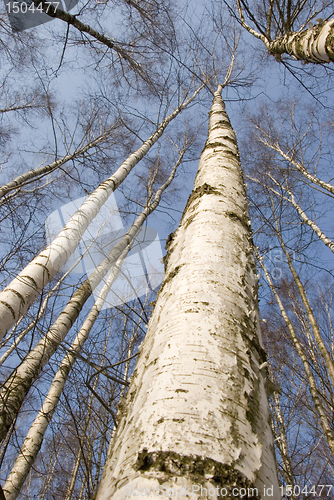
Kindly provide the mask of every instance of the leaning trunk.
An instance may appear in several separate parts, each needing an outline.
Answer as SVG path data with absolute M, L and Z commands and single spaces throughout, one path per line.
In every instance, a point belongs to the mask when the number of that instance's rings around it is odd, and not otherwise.
M 312 63 L 318 63 L 322 64 L 328 62 L 334 61 L 334 19 L 317 25 L 306 30 L 293 33 L 289 33 L 280 38 L 275 39 L 273 42 L 266 44 L 270 53 L 279 57 L 285 53 L 291 55 L 296 59 Z
M 202 84 L 188 99 L 161 122 L 154 133 L 143 143 L 139 149 L 128 157 L 111 177 L 101 183 L 74 214 L 54 240 L 18 274 L 6 288 L 0 292 L 0 340 L 7 332 L 30 307 L 46 285 L 57 273 L 67 261 L 78 245 L 82 236 L 89 225 L 113 191 L 119 186 L 135 166 L 147 153 L 163 134 L 168 124 L 194 100 L 204 84 Z
M 27 477 L 42 445 L 43 440 L 49 424 L 56 409 L 67 379 L 76 359 L 88 337 L 91 330 L 94 325 L 105 302 L 107 296 L 113 283 L 117 277 L 128 250 L 125 250 L 112 270 L 95 303 L 78 333 L 70 349 L 66 354 L 59 368 L 56 373 L 44 402 L 29 431 L 18 456 L 3 488 L 6 495 L 6 500 L 16 500 Z
M 257 283 L 246 197 L 235 134 L 231 126 L 219 91 L 216 91 L 210 115 L 209 136 L 202 154 L 193 192 L 189 199 L 178 230 L 169 239 L 165 276 L 125 401 L 120 403 L 119 421 L 96 500 L 134 498 L 145 494 L 153 498 L 161 498 L 161 494 L 188 495 L 192 498 L 280 498 L 278 485 L 263 368 L 266 358 L 261 342 L 258 321 Z
M 162 194 L 172 181 L 178 167 L 182 161 L 185 150 L 183 148 L 166 182 L 156 191 L 153 201 L 149 198 L 145 207 L 124 237 L 115 245 L 107 256 L 75 292 L 51 328 L 35 347 L 25 357 L 20 364 L 12 373 L 3 385 L 0 392 L 0 444 L 5 437 L 12 424 L 15 420 L 27 394 L 36 379 L 64 339 L 79 315 L 85 303 L 99 284 L 109 269 L 114 266 L 118 259 L 123 259 L 128 253 L 147 218 L 159 205 Z

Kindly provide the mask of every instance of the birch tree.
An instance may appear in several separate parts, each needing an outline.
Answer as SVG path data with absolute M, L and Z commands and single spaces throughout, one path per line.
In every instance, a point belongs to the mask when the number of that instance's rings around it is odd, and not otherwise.
M 29 400 L 23 401 L 25 395 L 33 383 L 42 391 L 46 388 L 43 382 L 47 376 L 47 370 L 41 371 L 49 362 L 48 369 L 54 370 L 56 361 L 59 354 L 58 349 L 84 302 L 90 296 L 91 286 L 87 286 L 79 298 L 80 293 L 75 295 L 62 316 L 54 323 L 60 311 L 58 307 L 56 294 L 59 293 L 59 302 L 63 309 L 62 296 L 68 282 L 57 283 L 60 269 L 77 245 L 84 230 L 107 198 L 107 194 L 120 185 L 115 177 L 110 177 L 115 170 L 111 161 L 108 167 L 108 173 L 105 177 L 101 172 L 99 163 L 92 154 L 106 140 L 108 147 L 112 148 L 112 143 L 107 136 L 111 120 L 105 120 L 106 125 L 98 135 L 94 133 L 98 127 L 93 122 L 92 133 L 85 136 L 85 140 L 78 144 L 76 130 L 82 125 L 83 130 L 88 117 L 82 113 L 83 126 L 79 121 L 73 125 L 69 119 L 64 121 L 60 114 L 56 115 L 56 111 L 52 108 L 50 115 L 49 132 L 54 135 L 54 148 L 48 141 L 37 154 L 46 150 L 55 161 L 45 161 L 45 156 L 36 169 L 31 167 L 27 160 L 27 169 L 20 165 L 18 176 L 15 169 L 5 178 L 3 191 L 2 206 L 8 220 L 12 217 L 14 228 L 16 219 L 24 209 L 24 203 L 33 199 L 40 188 L 40 198 L 47 207 L 49 201 L 43 190 L 51 179 L 50 174 L 55 178 L 72 161 L 78 172 L 78 182 L 70 185 L 75 187 L 79 184 L 87 164 L 92 171 L 92 158 L 97 168 L 97 177 L 100 181 L 107 178 L 110 184 L 105 181 L 90 199 L 93 203 L 89 207 L 95 207 L 91 213 L 81 210 L 78 215 L 81 219 L 79 232 L 75 229 L 70 233 L 67 226 L 62 243 L 59 239 L 60 246 L 66 241 L 66 245 L 70 245 L 71 250 L 56 245 L 52 247 L 55 251 L 52 258 L 40 250 L 40 241 L 30 245 L 31 254 L 40 254 L 27 271 L 26 265 L 29 261 L 20 249 L 19 265 L 9 265 L 5 268 L 4 281 L 10 282 L 18 268 L 25 268 L 16 281 L 27 293 L 25 300 L 26 307 L 17 312 L 14 319 L 12 313 L 17 306 L 6 299 L 1 303 L 11 319 L 5 328 L 6 332 L 14 325 L 13 337 L 14 343 L 2 360 L 5 375 L 15 361 L 15 350 L 23 359 L 23 364 L 10 377 L 10 391 L 6 392 L 9 387 L 4 384 L 2 394 L 8 402 L 15 394 L 14 385 L 22 389 L 20 396 L 16 398 L 16 408 L 11 415 L 14 419 L 23 402 L 29 405 Z M 165 134 L 167 125 L 192 103 L 196 102 L 200 90 L 210 84 L 209 80 L 214 72 L 200 54 L 200 42 L 196 40 L 196 49 L 192 46 L 190 51 L 192 55 L 188 58 L 184 57 L 188 49 L 184 51 L 175 42 L 174 32 L 169 30 L 172 25 L 172 8 L 166 9 L 162 2 L 156 5 L 152 3 L 143 9 L 138 5 L 129 7 L 128 16 L 134 18 L 134 8 L 146 22 L 139 22 L 137 15 L 135 27 L 136 34 L 124 44 L 124 39 L 119 43 L 112 39 L 109 33 L 100 29 L 100 33 L 83 24 L 81 20 L 87 13 L 94 25 L 94 9 L 104 9 L 95 4 L 84 9 L 76 16 L 72 16 L 70 25 L 66 24 L 68 31 L 63 37 L 64 44 L 59 52 L 59 68 L 54 68 L 57 76 L 66 65 L 66 57 L 69 47 L 76 43 L 78 47 L 85 45 L 83 49 L 89 56 L 85 61 L 85 65 L 89 66 L 88 59 L 103 60 L 104 69 L 100 69 L 101 75 L 105 69 L 107 59 L 110 66 L 105 72 L 109 86 L 116 86 L 113 94 L 114 100 L 110 105 L 115 112 L 110 114 L 116 117 L 115 123 L 121 124 L 123 136 L 119 136 L 121 142 L 129 136 L 136 139 L 137 151 L 122 166 L 122 180 L 125 180 L 134 165 L 145 155 L 152 151 L 155 143 Z M 58 470 L 57 461 L 61 461 L 58 451 L 48 470 L 49 477 L 45 479 L 43 490 L 39 492 L 43 498 L 49 494 L 48 490 L 52 489 L 53 474 Z M 40 66 L 35 73 L 43 76 L 45 87 L 52 80 L 48 78 L 51 69 Z M 24 424 L 19 427 L 25 407 L 17 419 L 17 426 L 11 425 L 11 429 L 19 432 L 15 435 L 25 432 Z M 21 298 L 17 295 L 12 283 L 9 287 L 11 297 L 19 299 L 21 309 L 21 299 L 25 293 L 21 287 Z M 105 104 L 110 98 L 110 93 L 103 90 L 98 96 Z M 87 174 L 90 185 L 82 183 L 82 188 L 92 190 L 91 186 L 97 186 L 96 177 L 92 181 Z M 49 193 L 51 204 L 59 193 L 52 186 Z M 22 40 L 29 37 L 33 42 L 35 34 L 13 35 Z M 152 118 L 152 95 L 155 99 L 156 117 Z M 63 263 L 57 258 L 66 249 L 67 255 Z M 64 148 L 59 148 L 58 132 L 64 140 Z M 37 303 L 33 301 L 42 293 L 40 311 Z M 143 108 L 148 102 L 151 107 L 144 117 Z M 125 102 L 123 109 L 114 96 Z M 83 32 L 91 38 L 88 44 L 86 38 L 82 38 Z M 69 169 L 64 179 L 70 178 L 72 173 Z M 45 430 L 45 419 L 39 414 L 39 423 L 43 420 Z M 72 186 L 65 186 L 64 191 L 70 192 Z M 96 101 L 96 87 L 96 83 L 92 92 Z M 104 45 L 103 50 L 109 49 L 102 56 L 101 45 Z M 66 124 L 62 129 L 57 127 L 58 123 Z M 164 10 L 163 23 L 159 16 Z M 8 453 L 9 459 L 13 451 L 13 446 Z M 138 104 L 138 111 L 130 108 Z M 37 377 L 43 377 L 38 386 Z M 110 128 L 111 135 L 118 131 Z M 15 444 L 12 438 L 9 448 Z M 122 93 L 117 91 L 122 84 Z M 144 149 L 138 147 L 138 143 L 143 145 Z M 47 330 L 47 336 L 40 339 Z M 171 47 L 170 41 L 174 42 L 174 48 Z M 127 32 L 133 27 L 129 24 Z M 172 59 L 174 65 L 168 65 Z M 75 300 L 80 299 L 76 307 Z M 36 336 L 39 341 L 36 348 Z M 33 400 L 36 407 L 38 400 Z M 211 50 L 209 58 L 213 59 Z M 136 120 L 135 126 L 130 122 Z M 20 385 L 20 374 L 23 378 Z M 19 249 L 21 241 L 17 241 Z M 21 349 L 16 350 L 20 343 Z M 14 337 L 18 331 L 19 337 Z M 117 109 L 113 103 L 117 102 Z M 50 363 L 50 356 L 54 356 Z M 49 300 L 43 303 L 44 298 Z M 215 65 L 220 68 L 220 63 Z M 43 224 L 44 220 L 38 221 Z M 47 295 L 50 290 L 51 296 Z M 84 486 L 81 490 L 86 491 Z M 179 134 L 177 130 L 174 135 Z M 30 488 L 34 487 L 32 482 Z
M 280 455 L 281 473 L 287 484 L 317 484 L 324 481 L 323 476 L 327 477 L 327 484 L 331 484 L 333 461 L 333 430 L 332 423 L 333 393 L 325 363 L 318 350 L 297 294 L 292 283 L 281 281 L 278 286 L 271 272 L 267 270 L 263 255 L 259 261 L 272 292 L 272 299 L 278 306 L 280 312 L 276 313 L 271 305 L 271 318 L 266 315 L 265 326 L 270 331 L 265 336 L 267 346 L 271 355 L 275 377 L 283 388 L 281 396 L 276 394 L 272 405 L 275 427 L 276 445 Z M 296 432 L 300 435 L 299 440 L 294 439 Z M 320 313 L 317 307 L 313 305 L 314 312 Z M 298 499 L 298 485 L 295 490 Z M 282 319 L 278 318 L 281 313 Z
M 332 173 L 327 160 L 332 156 L 328 149 L 331 117 L 314 106 L 302 109 L 295 100 L 290 103 L 278 104 L 271 109 L 264 107 L 251 117 L 251 131 L 248 136 L 247 153 L 244 157 L 251 200 L 257 201 L 252 205 L 252 219 L 257 231 L 258 261 L 263 272 L 262 291 L 261 297 L 265 342 L 271 362 L 272 376 L 281 388 L 281 394 L 274 393 L 271 403 L 280 473 L 283 483 L 295 485 L 295 497 L 299 498 L 299 484 L 315 484 L 321 483 L 323 475 L 330 485 L 333 472 L 333 426 L 331 417 L 333 409 L 333 372 L 331 284 L 332 266 L 332 231 L 327 219 L 332 203 Z
M 21 191 L 22 187 L 42 178 L 58 169 L 63 165 L 78 157 L 83 157 L 86 152 L 94 148 L 104 141 L 106 141 L 113 131 L 117 128 L 117 123 L 108 130 L 103 133 L 98 137 L 87 141 L 86 143 L 85 137 L 79 147 L 73 152 L 66 155 L 62 158 L 51 163 L 40 167 L 34 170 L 28 171 L 18 176 L 11 181 L 0 187 L 0 198 L 6 197 L 5 201 L 9 199 L 8 195 L 11 191 L 15 191 L 12 196 L 17 194 Z
M 0 439 L 3 439 L 14 421 L 23 402 L 31 386 L 65 337 L 76 320 L 83 306 L 110 268 L 113 270 L 109 283 L 104 286 L 103 293 L 97 305 L 87 317 L 81 331 L 74 343 L 74 351 L 80 349 L 98 315 L 113 280 L 117 274 L 119 267 L 131 248 L 137 236 L 148 216 L 156 209 L 159 204 L 162 194 L 172 181 L 176 171 L 181 162 L 185 152 L 185 145 L 167 180 L 156 192 L 153 197 L 153 185 L 157 172 L 158 166 L 149 187 L 149 195 L 146 206 L 127 233 L 113 248 L 105 259 L 98 265 L 96 269 L 75 292 L 49 331 L 35 347 L 28 354 L 3 385 L 0 395 L 2 407 L 2 413 L 0 429 Z M 61 390 L 66 378 L 63 372 L 69 370 L 75 359 L 75 355 L 69 360 L 65 360 L 65 366 L 59 370 L 63 382 L 55 381 L 56 390 Z M 56 395 L 52 394 L 52 402 L 57 399 Z M 41 412 L 42 419 L 45 415 L 45 408 Z M 29 436 L 28 441 L 35 441 Z M 46 406 L 51 405 L 47 401 Z M 41 430 L 38 436 L 42 436 Z M 34 435 L 38 432 L 33 430 Z M 52 413 L 51 409 L 47 413 Z M 45 417 L 43 422 L 45 426 Z
M 0 110 L 1 164 L 5 173 L 1 201 L 3 284 L 0 330 L 12 344 L 0 359 L 3 372 L 3 436 L 10 427 L 0 452 L 7 475 L 13 469 L 5 486 L 8 498 L 24 495 L 47 499 L 57 496 L 99 499 L 133 497 L 144 488 L 186 488 L 198 497 L 240 497 L 277 498 L 283 490 L 278 486 L 271 431 L 273 427 L 281 484 L 319 483 L 325 477 L 329 484 L 334 464 L 332 458 L 333 353 L 330 300 L 316 299 L 315 286 L 327 297 L 321 274 L 334 272 L 317 254 L 322 245 L 332 258 L 333 238 L 326 214 L 333 192 L 330 170 L 323 167 L 323 157 L 330 158 L 330 138 L 325 148 L 324 127 L 312 136 L 312 117 L 303 105 L 300 91 L 296 105 L 286 102 L 286 88 L 292 89 L 286 70 L 296 58 L 301 85 L 321 101 L 309 84 L 312 71 L 324 88 L 323 73 L 330 74 L 333 50 L 332 2 L 220 2 L 213 2 L 220 15 L 211 19 L 207 3 L 124 1 L 116 2 L 89 2 L 70 12 L 41 4 L 54 19 L 40 39 L 38 30 L 9 34 L 4 16 L 0 29 L 5 64 L 22 63 L 15 75 L 6 66 Z M 92 282 L 76 284 L 58 272 L 79 243 L 82 233 L 116 187 L 124 192 L 130 212 L 139 213 L 133 204 L 145 202 L 138 194 L 147 168 L 166 137 L 183 134 L 180 112 L 191 113 L 194 128 L 199 128 L 207 91 L 225 66 L 224 55 L 233 53 L 234 71 L 230 72 L 226 100 L 243 99 L 241 120 L 263 89 L 260 79 L 267 74 L 255 38 L 261 40 L 266 51 L 285 65 L 269 76 L 275 85 L 285 72 L 281 108 L 301 111 L 302 120 L 283 136 L 288 120 L 284 117 L 277 137 L 266 121 L 255 123 L 257 138 L 262 141 L 253 161 L 253 142 L 248 141 L 242 157 L 250 183 L 251 212 L 263 275 L 261 301 L 265 347 L 261 340 L 256 297 L 257 281 L 245 194 L 235 137 L 217 90 L 210 116 L 209 135 L 192 192 L 178 230 L 168 238 L 165 277 L 128 391 L 128 380 L 137 354 L 134 341 L 123 346 L 124 327 L 115 318 L 111 327 L 106 318 L 116 316 L 115 310 L 95 317 L 88 306 Z M 78 195 L 93 193 L 53 243 L 44 251 L 43 220 L 58 203 Z M 73 97 L 69 106 L 56 79 L 67 74 L 71 65 L 80 73 L 85 104 Z M 143 319 L 148 313 L 131 305 L 121 313 L 144 335 Z M 25 122 L 35 140 L 22 145 L 15 135 Z M 280 281 L 268 263 L 274 250 L 280 251 Z M 237 19 L 245 34 L 239 56 L 233 21 Z M 111 434 L 110 453 L 98 494 L 96 486 Z M 260 77 L 255 88 L 240 72 L 242 57 L 253 79 Z M 281 110 L 270 102 L 267 115 L 275 121 Z M 177 203 L 160 208 L 177 220 Z M 80 313 L 81 327 L 75 342 L 72 325 Z M 108 365 L 121 367 L 112 381 L 108 377 Z M 39 80 L 43 97 L 34 97 L 35 80 Z M 112 266 L 122 255 L 121 247 L 112 256 Z M 326 207 L 317 192 L 329 193 Z M 274 420 L 268 425 L 268 397 Z M 16 147 L 25 161 L 17 164 Z M 37 418 L 29 431 L 25 422 Z M 167 146 L 157 156 L 168 156 Z M 47 127 L 39 118 L 47 114 Z M 105 351 L 99 338 L 107 338 Z M 181 190 L 187 194 L 186 177 Z M 118 418 L 113 415 L 120 400 Z M 321 136 L 319 150 L 314 138 Z M 136 151 L 117 169 L 130 152 Z M 137 165 L 139 156 L 147 163 Z M 110 269 L 110 257 L 103 271 Z
M 164 282 L 158 296 L 127 396 L 119 412 L 120 419 L 96 499 L 134 497 L 140 492 L 151 490 L 155 499 L 159 497 L 159 488 L 167 492 L 182 488 L 192 492 L 195 498 L 219 498 L 221 488 L 226 488 L 229 497 L 234 487 L 239 488 L 252 489 L 253 495 L 268 498 L 264 488 L 273 487 L 273 498 L 280 498 L 277 480 L 264 378 L 262 368 L 266 359 L 259 334 L 256 292 L 257 282 L 247 204 L 235 135 L 225 111 L 220 86 L 215 94 L 210 114 L 209 135 L 201 158 L 193 192 L 189 199 L 178 230 L 169 238 Z
M 334 19 L 324 19 L 320 18 L 316 19 L 320 14 L 331 16 L 330 9 L 332 2 L 298 2 L 288 1 L 278 2 L 274 0 L 267 1 L 258 9 L 244 0 L 236 0 L 236 15 L 241 25 L 252 35 L 263 42 L 269 53 L 275 57 L 277 61 L 281 61 L 282 55 L 286 54 L 305 63 L 323 64 L 334 61 Z M 294 28 L 300 23 L 298 30 Z M 311 22 L 316 20 L 315 25 Z
M 123 252 L 110 273 L 107 280 L 100 293 L 93 307 L 87 316 L 68 352 L 60 365 L 51 385 L 47 396 L 43 404 L 28 433 L 16 462 L 4 486 L 4 489 L 7 499 L 16 499 L 41 447 L 45 432 L 56 408 L 64 386 L 69 373 L 72 368 L 77 356 L 86 340 L 102 308 L 111 286 L 114 281 L 121 270 L 122 262 L 128 252 L 126 248 Z
M 72 217 L 53 242 L 30 263 L 0 294 L 0 313 L 3 320 L 0 332 L 1 338 L 28 309 L 45 286 L 67 261 L 76 248 L 89 224 L 97 214 L 110 195 L 123 181 L 134 167 L 145 155 L 161 136 L 169 123 L 184 109 L 193 101 L 204 85 L 203 83 L 195 92 L 167 117 L 161 122 L 152 136 L 147 139 L 138 150 L 130 155 L 110 178 L 106 179 L 87 199 L 82 206 Z

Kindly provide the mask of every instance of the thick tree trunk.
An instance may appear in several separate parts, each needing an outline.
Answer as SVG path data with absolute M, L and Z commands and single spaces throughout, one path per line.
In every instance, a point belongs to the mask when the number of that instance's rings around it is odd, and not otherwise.
M 297 59 L 313 63 L 318 63 L 322 64 L 328 62 L 334 61 L 334 19 L 317 25 L 306 30 L 295 33 L 289 33 L 280 38 L 276 39 L 270 43 L 266 43 L 269 52 L 275 55 L 279 56 L 285 53 L 293 56 Z
M 262 366 L 266 359 L 261 343 L 258 320 L 257 281 L 246 197 L 235 134 L 230 124 L 219 89 L 215 95 L 210 115 L 209 136 L 201 158 L 193 192 L 189 199 L 179 227 L 169 240 L 165 275 L 127 396 L 119 411 L 119 422 L 97 495 L 96 500 L 121 500 L 146 494 L 155 499 L 161 498 L 161 491 L 170 499 L 176 490 L 195 499 L 212 498 L 280 498 L 269 418 L 269 411 Z

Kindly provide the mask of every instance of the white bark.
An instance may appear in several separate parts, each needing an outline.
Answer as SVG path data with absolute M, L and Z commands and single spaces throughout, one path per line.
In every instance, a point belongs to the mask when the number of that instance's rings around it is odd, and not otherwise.
M 69 351 L 65 356 L 53 380 L 44 402 L 29 431 L 13 467 L 3 487 L 5 494 L 7 500 L 16 500 L 31 468 L 41 447 L 46 430 L 56 409 L 66 381 L 69 374 L 76 360 L 77 356 L 81 350 L 102 308 L 111 287 L 118 275 L 123 261 L 129 251 L 125 249 L 113 268 L 94 305 L 83 324 L 74 341 Z
M 90 149 L 96 146 L 108 137 L 111 134 L 112 128 L 105 133 L 70 154 L 65 155 L 64 157 L 49 164 L 24 173 L 18 176 L 14 179 L 8 183 L 0 187 L 0 198 L 4 197 L 8 193 L 13 190 L 21 188 L 29 183 L 39 179 L 52 172 L 61 166 L 75 158 L 82 155 Z
M 47 333 L 29 353 L 25 357 L 21 363 L 7 380 L 3 386 L 0 393 L 0 443 L 4 437 L 9 427 L 16 416 L 31 386 L 43 368 L 65 338 L 67 334 L 77 318 L 83 306 L 99 283 L 125 250 L 128 252 L 146 217 L 142 213 L 128 232 L 117 245 L 113 248 L 108 256 L 79 288 L 73 295 L 53 325 Z
M 311 227 L 311 228 L 323 243 L 334 253 L 334 242 L 329 238 L 325 234 L 317 225 L 315 222 L 310 219 L 302 209 L 300 205 L 296 202 L 293 194 L 288 188 L 281 184 L 271 175 L 267 174 L 270 179 L 278 186 L 289 194 L 290 197 L 284 196 L 273 188 L 266 186 L 268 190 L 274 193 L 280 198 L 289 202 L 294 207 L 301 218 L 305 223 Z M 255 178 L 247 176 L 249 179 L 263 186 L 263 182 Z
M 275 430 L 277 434 L 276 439 L 280 440 L 277 444 L 283 465 L 283 469 L 282 473 L 286 484 L 290 484 L 294 487 L 294 477 L 292 465 L 289 453 L 286 430 L 280 402 L 280 396 L 275 390 L 273 393 L 272 414 L 275 415 L 276 425 L 276 429 L 273 421 L 273 432 L 275 436 Z M 268 369 L 269 375 L 273 381 L 274 379 L 274 373 L 269 364 Z M 296 499 L 296 495 L 292 494 L 292 499 Z
M 7 379 L 0 392 L 0 442 L 3 440 L 11 424 L 16 417 L 25 398 L 32 384 L 58 347 L 64 339 L 77 318 L 84 304 L 109 270 L 123 254 L 127 254 L 147 218 L 158 206 L 163 192 L 171 183 L 176 171 L 182 160 L 185 150 L 185 146 L 173 168 L 168 179 L 156 192 L 152 203 L 148 200 L 147 205 L 126 234 L 112 249 L 109 254 L 73 295 L 49 331 L 33 350 L 29 352 L 21 363 Z
M 318 25 L 306 30 L 287 34 L 280 38 L 276 39 L 271 42 L 265 42 L 269 52 L 276 55 L 280 55 L 285 53 L 291 55 L 296 59 L 314 63 L 324 63 L 334 61 L 334 19 L 332 19 L 322 24 L 324 25 L 318 24 Z
M 289 190 L 287 189 L 288 192 L 290 196 L 290 199 L 285 197 L 283 198 L 288 200 L 294 207 L 304 222 L 309 225 L 322 242 L 334 253 L 334 242 L 324 234 L 322 230 L 318 227 L 316 223 L 310 219 L 296 202 L 293 193 Z
M 73 469 L 70 483 L 67 490 L 65 500 L 71 500 L 75 485 L 83 453 L 83 443 L 87 435 L 87 430 L 91 419 L 92 409 L 92 403 L 94 398 L 94 394 L 92 392 L 87 406 L 88 407 L 86 418 L 83 427 L 82 432 L 82 436 L 78 435 L 79 443 L 79 447 L 77 455 Z M 106 338 L 105 345 L 102 354 L 101 359 L 100 370 L 103 366 L 103 362 L 107 348 L 109 338 L 111 331 L 110 327 L 108 334 Z M 99 378 L 99 373 L 95 378 L 93 386 L 93 390 L 95 391 Z
M 267 400 L 262 372 L 259 368 L 266 358 L 261 343 L 258 320 L 257 283 L 246 197 L 235 136 L 218 91 L 215 95 L 210 115 L 209 136 L 201 158 L 193 192 L 189 199 L 179 227 L 169 243 L 165 275 L 126 399 L 119 409 L 119 423 L 105 468 L 96 500 L 119 500 L 136 498 L 151 489 L 150 498 L 158 499 L 165 488 L 187 488 L 194 499 L 218 498 L 216 488 L 227 488 L 231 499 L 233 487 L 258 488 L 258 498 L 280 499 Z M 264 488 L 273 487 L 273 495 L 264 494 Z
M 71 480 L 70 484 L 66 493 L 66 495 L 65 500 L 71 500 L 77 477 L 79 470 L 80 464 L 82 457 L 82 448 L 80 445 L 76 459 L 75 465 L 73 469 Z
M 319 186 L 323 189 L 334 195 L 334 187 L 332 184 L 328 183 L 309 173 L 302 163 L 297 161 L 291 156 L 285 153 L 281 148 L 278 143 L 273 143 L 269 140 L 262 139 L 264 138 L 259 137 L 259 141 L 266 145 L 271 149 L 278 152 L 283 158 L 289 162 L 299 171 L 304 175 L 307 180 Z M 259 129 L 262 133 L 264 132 L 260 129 Z
M 308 62 L 321 64 L 334 61 L 334 19 L 324 22 L 320 22 L 316 25 L 306 30 L 302 29 L 297 32 L 289 32 L 280 38 L 270 39 L 270 30 L 271 18 L 273 14 L 272 9 L 272 4 L 268 12 L 268 18 L 267 31 L 266 35 L 257 31 L 246 23 L 240 0 L 236 0 L 238 9 L 240 23 L 245 29 L 255 37 L 261 40 L 265 45 L 268 51 L 280 61 L 283 54 L 291 55 L 296 59 Z
M 162 135 L 168 124 L 184 109 L 193 101 L 205 84 L 202 84 L 193 94 L 190 98 L 180 105 L 177 109 L 161 122 L 156 131 L 142 145 L 136 152 L 130 155 L 110 178 L 103 182 L 99 186 L 86 200 L 70 219 L 59 234 L 50 245 L 35 258 L 0 294 L 0 315 L 1 319 L 0 330 L 0 339 L 29 308 L 44 287 L 67 261 L 79 243 L 82 236 L 90 223 L 98 213 L 101 207 L 106 201 L 110 195 L 123 181 L 133 168 L 146 154 L 149 150 Z
M 295 332 L 292 324 L 286 312 L 283 304 L 271 279 L 269 274 L 260 257 L 257 258 L 264 272 L 269 285 L 273 293 L 283 318 L 290 333 L 291 339 L 302 362 L 309 386 L 310 393 L 314 404 L 315 409 L 318 415 L 328 444 L 333 454 L 334 452 L 334 436 L 325 412 L 320 400 L 316 382 L 306 356 Z
M 65 279 L 82 259 L 90 247 L 90 245 L 77 260 L 65 274 L 58 280 L 56 284 L 48 294 L 44 300 L 42 305 L 36 317 L 17 337 L 12 344 L 0 359 L 0 367 L 10 355 L 29 332 L 38 322 L 43 315 L 46 309 L 48 302 L 51 297 L 57 290 Z M 10 335 L 3 343 L 4 346 L 14 334 L 23 317 L 21 318 L 12 330 L 11 329 Z
M 320 352 L 325 363 L 327 368 L 329 377 L 331 381 L 333 388 L 334 386 L 334 365 L 330 353 L 327 348 L 323 340 L 316 320 L 311 307 L 304 287 L 298 275 L 296 270 L 293 265 L 292 260 L 286 248 L 282 235 L 279 230 L 277 218 L 275 212 L 273 202 L 272 204 L 274 213 L 277 236 L 280 242 L 283 251 L 286 257 L 287 261 L 289 267 L 297 287 L 305 309 L 307 314 L 308 320 L 312 328 L 313 333 Z

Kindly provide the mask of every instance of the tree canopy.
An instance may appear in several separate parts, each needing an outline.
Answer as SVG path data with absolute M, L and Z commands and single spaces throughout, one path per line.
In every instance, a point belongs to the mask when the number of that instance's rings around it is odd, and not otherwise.
M 333 114 L 334 26 L 333 2 L 308 0 L 213 0 L 209 2 L 122 0 L 52 3 L 43 0 L 7 1 L 2 5 L 0 48 L 1 63 L 0 130 L 1 158 L 0 215 L 0 277 L 1 386 L 0 395 L 1 484 L 6 500 L 18 498 L 94 499 L 110 445 L 122 414 L 126 392 L 167 265 L 166 254 L 175 245 L 174 236 L 192 189 L 200 156 L 207 139 L 208 113 L 218 86 L 237 138 L 247 192 L 259 282 L 260 325 L 267 357 L 262 368 L 266 373 L 279 480 L 285 496 L 300 499 L 330 497 L 334 471 L 334 420 L 333 256 L 334 242 L 331 203 L 334 193 L 332 169 Z

